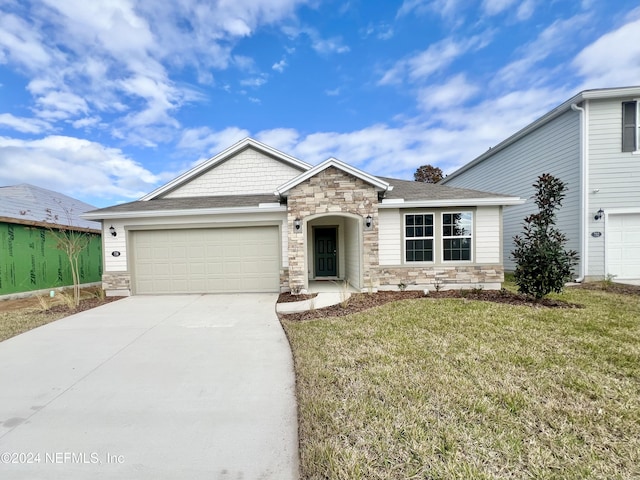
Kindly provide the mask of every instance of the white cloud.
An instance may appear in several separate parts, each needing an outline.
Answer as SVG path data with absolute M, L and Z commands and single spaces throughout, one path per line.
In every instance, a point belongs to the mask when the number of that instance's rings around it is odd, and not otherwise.
M 208 126 L 199 128 L 187 129 L 183 132 L 177 147 L 181 149 L 201 153 L 216 154 L 249 135 L 249 131 L 235 127 L 229 127 L 219 131 L 212 130 Z
M 575 36 L 587 25 L 591 18 L 589 14 L 580 14 L 564 20 L 557 20 L 547 27 L 532 41 L 517 50 L 519 58 L 500 69 L 496 74 L 494 82 L 508 88 L 518 88 L 526 78 L 528 84 L 536 84 L 540 79 L 548 81 L 548 69 L 540 65 L 551 56 L 559 54 L 566 55 L 570 50 L 570 46 Z
M 255 138 L 259 141 L 273 147 L 285 153 L 293 152 L 299 139 L 299 134 L 295 129 L 279 128 L 277 129 L 265 130 L 257 133 Z
M 536 4 L 536 0 L 526 0 L 522 2 L 518 8 L 516 16 L 518 20 L 522 21 L 527 20 L 532 16 L 535 11 Z
M 514 4 L 516 0 L 483 0 L 482 9 L 489 15 L 496 15 L 503 12 Z
M 28 133 L 35 134 L 40 133 L 43 131 L 51 129 L 50 124 L 40 119 L 20 117 L 17 117 L 8 113 L 0 114 L 0 126 L 4 126 L 23 133 Z
M 640 19 L 636 19 L 602 36 L 582 50 L 573 61 L 573 65 L 584 79 L 581 89 L 635 85 L 640 84 Z
M 446 38 L 429 46 L 426 50 L 405 58 L 397 62 L 388 70 L 384 74 L 377 84 L 381 85 L 399 84 L 407 81 L 414 83 L 424 80 L 448 67 L 458 58 L 469 51 L 478 50 L 487 45 L 492 35 L 488 32 L 482 35 L 456 41 L 452 38 Z
M 148 143 L 139 139 L 155 125 L 161 130 L 169 126 L 180 128 L 173 117 L 184 104 L 201 98 L 188 85 L 178 84 L 170 74 L 187 67 L 198 73 L 197 78 L 206 85 L 213 82 L 212 69 L 243 68 L 242 58 L 233 58 L 231 53 L 238 39 L 254 34 L 259 27 L 292 18 L 296 8 L 308 0 L 235 0 L 231 2 L 207 2 L 195 0 L 183 0 L 176 2 L 140 2 L 136 0 L 43 0 L 38 2 L 26 0 L 20 4 L 5 1 L 0 8 L 0 61 L 18 69 L 29 78 L 29 90 L 34 100 L 34 110 L 43 118 L 74 121 L 87 117 L 109 115 L 114 135 L 136 143 Z
M 315 28 L 309 27 L 296 27 L 288 25 L 282 28 L 283 32 L 291 38 L 296 38 L 302 35 L 306 36 L 310 39 L 312 48 L 318 53 L 322 55 L 328 55 L 336 53 L 341 54 L 349 52 L 350 48 L 343 43 L 343 39 L 339 36 L 335 36 L 330 38 L 323 38 Z
M 263 85 L 267 82 L 268 78 L 267 74 L 263 74 L 250 78 L 245 79 L 240 81 L 240 84 L 244 86 L 252 87 L 257 88 Z
M 419 105 L 425 110 L 442 110 L 454 106 L 460 105 L 473 96 L 478 92 L 479 88 L 475 85 L 470 84 L 467 80 L 464 74 L 458 74 L 443 84 L 429 86 L 424 88 L 419 91 L 418 98 Z
M 78 129 L 92 127 L 98 124 L 101 120 L 102 119 L 98 116 L 94 117 L 86 117 L 72 122 L 73 127 Z
M 288 65 L 285 59 L 283 57 L 283 59 L 276 63 L 272 65 L 272 69 L 282 73 Z
M 438 14 L 445 18 L 451 18 L 458 10 L 462 0 L 404 0 L 403 3 L 397 13 L 397 17 L 400 17 L 411 14 L 416 14 L 420 15 L 429 12 L 433 12 Z
M 159 178 L 124 154 L 121 150 L 104 146 L 98 143 L 67 136 L 49 136 L 35 140 L 23 140 L 0 137 L 0 184 L 7 185 L 22 183 L 30 183 L 72 195 L 89 196 L 106 199 L 121 198 L 137 198 L 155 187 Z

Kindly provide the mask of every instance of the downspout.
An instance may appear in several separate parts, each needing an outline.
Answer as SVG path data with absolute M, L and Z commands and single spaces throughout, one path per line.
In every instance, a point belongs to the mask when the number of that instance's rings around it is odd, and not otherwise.
M 580 114 L 580 166 L 581 180 L 580 207 L 581 211 L 580 220 L 580 246 L 581 252 L 579 277 L 574 280 L 577 282 L 583 282 L 586 275 L 586 268 L 588 261 L 587 228 L 589 206 L 588 191 L 588 160 L 587 128 L 586 101 L 585 99 L 585 107 L 580 107 L 575 103 L 571 104 L 571 109 Z

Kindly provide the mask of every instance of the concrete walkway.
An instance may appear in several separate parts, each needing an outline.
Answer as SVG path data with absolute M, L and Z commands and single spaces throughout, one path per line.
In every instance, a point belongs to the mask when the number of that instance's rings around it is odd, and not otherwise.
M 135 296 L 63 319 L 0 343 L 0 478 L 23 479 L 113 479 L 293 479 L 298 477 L 297 426 L 294 376 L 289 345 L 274 312 L 275 294 L 236 295 Z
M 316 297 L 306 300 L 295 302 L 276 303 L 276 308 L 277 312 L 286 314 L 307 311 L 326 307 L 336 305 L 346 300 L 351 296 L 351 292 L 346 292 L 342 293 L 336 292 L 319 292 Z

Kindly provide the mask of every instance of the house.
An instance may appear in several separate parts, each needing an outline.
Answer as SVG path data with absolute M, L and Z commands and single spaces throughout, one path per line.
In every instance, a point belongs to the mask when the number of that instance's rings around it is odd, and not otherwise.
M 83 219 L 78 215 L 95 207 L 57 192 L 27 184 L 0 187 L 0 296 L 13 296 L 35 291 L 73 285 L 69 261 L 65 252 L 57 248 L 57 242 L 50 229 L 69 229 L 87 233 L 91 238 L 86 249 L 79 257 L 79 272 L 81 285 L 99 282 L 102 276 L 102 248 L 100 225 L 96 222 Z
M 557 217 L 557 226 L 570 238 L 567 247 L 578 251 L 581 260 L 576 272 L 576 280 L 598 280 L 610 275 L 620 279 L 640 279 L 640 86 L 583 91 L 489 150 L 441 181 L 442 185 L 464 188 L 483 188 L 529 199 L 526 203 L 506 210 L 504 216 L 503 240 L 505 268 L 512 271 L 515 267 L 510 257 L 513 246 L 513 236 L 522 232 L 523 218 L 537 209 L 530 198 L 535 194 L 532 185 L 541 173 L 550 173 L 567 184 L 568 192 Z
M 290 291 L 296 293 L 306 292 L 318 281 L 348 282 L 356 290 L 397 289 L 400 283 L 412 288 L 434 288 L 438 286 L 499 288 L 503 278 L 501 247 L 501 219 L 503 206 L 521 203 L 518 197 L 373 176 L 334 158 L 313 166 L 248 137 L 136 201 L 89 212 L 83 218 L 102 221 L 105 257 L 103 285 L 109 295 L 165 293 Z

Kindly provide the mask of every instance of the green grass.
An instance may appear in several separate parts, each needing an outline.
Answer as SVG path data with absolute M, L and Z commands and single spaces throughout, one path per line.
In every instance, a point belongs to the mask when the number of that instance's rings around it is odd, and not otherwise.
M 346 317 L 300 322 L 283 322 L 293 348 L 297 377 L 300 429 L 301 474 L 304 479 L 457 479 L 469 478 L 614 479 L 640 478 L 640 303 L 637 297 L 574 289 L 559 298 L 586 306 L 582 309 L 547 309 L 460 300 L 405 300 Z

